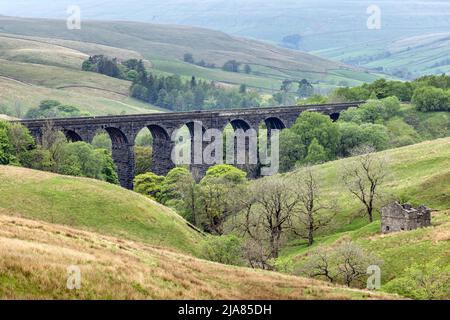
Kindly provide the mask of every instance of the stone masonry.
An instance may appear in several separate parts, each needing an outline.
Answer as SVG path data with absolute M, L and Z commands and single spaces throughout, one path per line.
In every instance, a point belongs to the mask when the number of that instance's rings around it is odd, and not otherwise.
M 125 188 L 132 189 L 135 169 L 133 148 L 136 136 L 142 129 L 148 127 L 153 137 L 153 172 L 159 175 L 164 175 L 175 166 L 171 159 L 171 154 L 174 143 L 172 137 L 174 132 L 185 125 L 191 130 L 193 123 L 201 123 L 204 129 L 213 129 L 223 130 L 228 124 L 232 124 L 234 130 L 239 129 L 247 130 L 251 128 L 258 130 L 261 123 L 265 123 L 269 133 L 274 129 L 282 129 L 291 127 L 302 112 L 307 111 L 314 111 L 329 115 L 333 122 L 337 120 L 341 112 L 351 107 L 357 107 L 364 102 L 284 107 L 238 109 L 169 113 L 160 113 L 133 115 L 88 117 L 33 120 L 23 120 L 17 121 L 28 128 L 38 143 L 41 141 L 42 133 L 49 120 L 55 128 L 64 132 L 67 138 L 72 141 L 84 141 L 90 143 L 98 132 L 106 131 L 111 138 L 113 159 L 117 167 L 120 183 Z M 191 165 L 194 177 L 197 181 L 206 173 L 208 165 Z M 254 178 L 258 176 L 258 165 L 243 166 L 248 169 L 249 177 Z

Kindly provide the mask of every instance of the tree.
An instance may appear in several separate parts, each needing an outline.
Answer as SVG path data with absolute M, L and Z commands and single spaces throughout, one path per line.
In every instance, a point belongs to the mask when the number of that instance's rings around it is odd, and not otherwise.
M 199 185 L 200 199 L 199 213 L 202 215 L 204 228 L 208 232 L 222 235 L 224 231 L 223 227 L 226 220 L 232 215 L 241 210 L 235 200 L 241 189 L 245 186 L 246 178 L 246 173 L 230 165 L 221 164 L 213 166 L 208 169 L 205 176 L 201 181 Z
M 199 203 L 199 189 L 194 179 L 188 169 L 181 167 L 176 167 L 167 174 L 161 186 L 161 202 L 164 204 L 174 208 L 178 212 L 188 221 L 197 226 L 199 222 L 198 219 L 197 214 Z
M 135 146 L 134 148 L 135 158 L 135 174 L 138 175 L 146 173 L 151 171 L 152 167 L 152 148 L 150 147 Z
M 340 135 L 339 128 L 328 116 L 314 112 L 303 112 L 296 121 L 291 130 L 297 135 L 298 139 L 296 144 L 302 146 L 310 146 L 314 139 L 317 139 L 317 141 L 325 150 L 327 158 L 326 160 L 330 160 L 335 158 L 339 149 Z
M 302 79 L 299 83 L 297 93 L 300 98 L 307 98 L 313 95 L 314 93 L 314 89 L 313 87 L 308 80 L 304 79 Z
M 7 165 L 14 162 L 15 161 L 15 157 L 13 155 L 13 148 L 9 140 L 8 133 L 8 123 L 5 121 L 0 121 L 0 164 L 3 165 Z
M 291 182 L 285 178 L 271 176 L 259 180 L 258 183 L 253 183 L 251 187 L 251 197 L 247 206 L 246 214 L 244 225 L 244 231 L 254 242 L 267 243 L 269 249 L 267 259 L 273 259 L 278 257 L 283 239 L 287 231 L 291 231 L 293 226 L 293 222 L 300 199 Z
M 250 74 L 252 71 L 251 67 L 249 66 L 251 65 L 246 64 L 244 68 L 244 72 L 247 74 Z
M 160 201 L 161 193 L 161 186 L 164 180 L 164 177 L 155 174 L 151 172 L 147 172 L 147 173 L 136 176 L 134 180 L 134 187 L 135 191 L 139 193 L 147 196 L 156 201 Z
M 184 62 L 191 63 L 189 64 L 194 64 L 195 62 L 193 55 L 190 53 L 185 53 L 183 57 Z
M 363 287 L 367 276 L 367 268 L 371 265 L 380 265 L 384 262 L 376 256 L 366 251 L 351 241 L 346 241 L 336 247 L 324 247 L 317 249 L 310 254 L 307 261 L 299 272 L 313 278 L 319 278 L 334 283 L 339 283 L 347 285 L 348 287 L 352 286 Z
M 292 181 L 299 198 L 299 204 L 297 208 L 299 215 L 298 219 L 304 227 L 304 232 L 301 236 L 307 239 L 309 247 L 314 243 L 314 236 L 317 231 L 326 227 L 329 225 L 336 214 L 336 204 L 329 201 L 327 203 L 320 193 L 320 188 L 317 177 L 312 168 L 305 168 L 302 173 L 293 177 Z M 296 234 L 300 234 L 297 231 Z
M 438 263 L 438 261 L 430 261 L 425 263 L 415 263 L 406 269 L 402 276 L 387 283 L 386 288 L 389 292 L 394 292 L 415 299 L 432 300 L 436 299 L 443 300 L 448 300 L 450 297 L 450 267 Z
M 328 158 L 325 149 L 321 146 L 316 138 L 314 138 L 308 148 L 308 153 L 305 159 L 304 160 L 305 163 L 310 164 L 316 164 L 325 162 Z
M 224 71 L 233 72 L 239 72 L 239 69 L 240 63 L 235 60 L 230 60 L 226 62 L 225 63 L 222 68 Z
M 412 99 L 413 103 L 419 111 L 427 112 L 428 111 L 450 111 L 450 95 L 449 91 L 444 91 L 443 89 L 431 87 L 420 87 L 415 90 Z
M 243 264 L 242 253 L 242 241 L 237 237 L 233 235 L 226 235 L 224 236 L 210 236 L 203 244 L 201 249 L 203 257 L 208 260 L 224 264 L 232 265 L 236 265 L 238 266 Z
M 354 161 L 346 162 L 342 169 L 342 179 L 349 192 L 353 195 L 364 205 L 365 213 L 369 217 L 369 222 L 373 222 L 373 215 L 376 205 L 376 201 L 380 198 L 380 194 L 379 190 L 383 183 L 387 175 L 387 161 L 383 158 L 374 154 L 374 147 L 364 146 L 356 149 L 353 153 L 356 157 Z

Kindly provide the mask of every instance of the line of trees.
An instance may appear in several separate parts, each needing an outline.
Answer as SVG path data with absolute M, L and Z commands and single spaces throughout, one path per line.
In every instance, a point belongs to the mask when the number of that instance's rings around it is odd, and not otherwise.
M 0 165 L 8 165 L 21 166 L 33 169 L 74 176 L 81 176 L 93 178 L 109 182 L 109 183 L 118 184 L 118 178 L 111 154 L 110 152 L 104 149 L 96 149 L 89 144 L 83 142 L 69 143 L 63 133 L 55 130 L 50 121 L 47 125 L 43 132 L 41 145 L 37 145 L 28 131 L 23 125 L 0 121 Z

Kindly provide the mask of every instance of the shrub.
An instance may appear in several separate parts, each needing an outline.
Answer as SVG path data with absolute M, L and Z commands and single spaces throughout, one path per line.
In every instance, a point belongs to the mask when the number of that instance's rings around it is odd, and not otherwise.
M 426 112 L 431 111 L 450 111 L 450 92 L 439 88 L 429 87 L 418 87 L 414 92 L 412 100 L 413 104 L 416 106 L 417 110 Z
M 202 256 L 206 259 L 216 262 L 224 264 L 233 265 L 243 265 L 242 252 L 243 248 L 241 239 L 233 235 L 228 235 L 224 236 L 211 236 L 206 240 L 202 246 Z

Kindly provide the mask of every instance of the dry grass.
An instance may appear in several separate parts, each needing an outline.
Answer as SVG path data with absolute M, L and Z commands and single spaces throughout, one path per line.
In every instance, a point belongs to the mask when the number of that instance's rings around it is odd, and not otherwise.
M 7 299 L 384 299 L 397 297 L 333 286 L 319 281 L 248 269 L 226 266 L 201 260 L 164 249 L 155 248 L 138 242 L 127 241 L 61 226 L 38 222 L 0 214 L 0 299 Z M 66 289 L 67 269 L 69 265 L 77 265 L 81 268 L 82 286 L 80 290 L 71 291 Z

